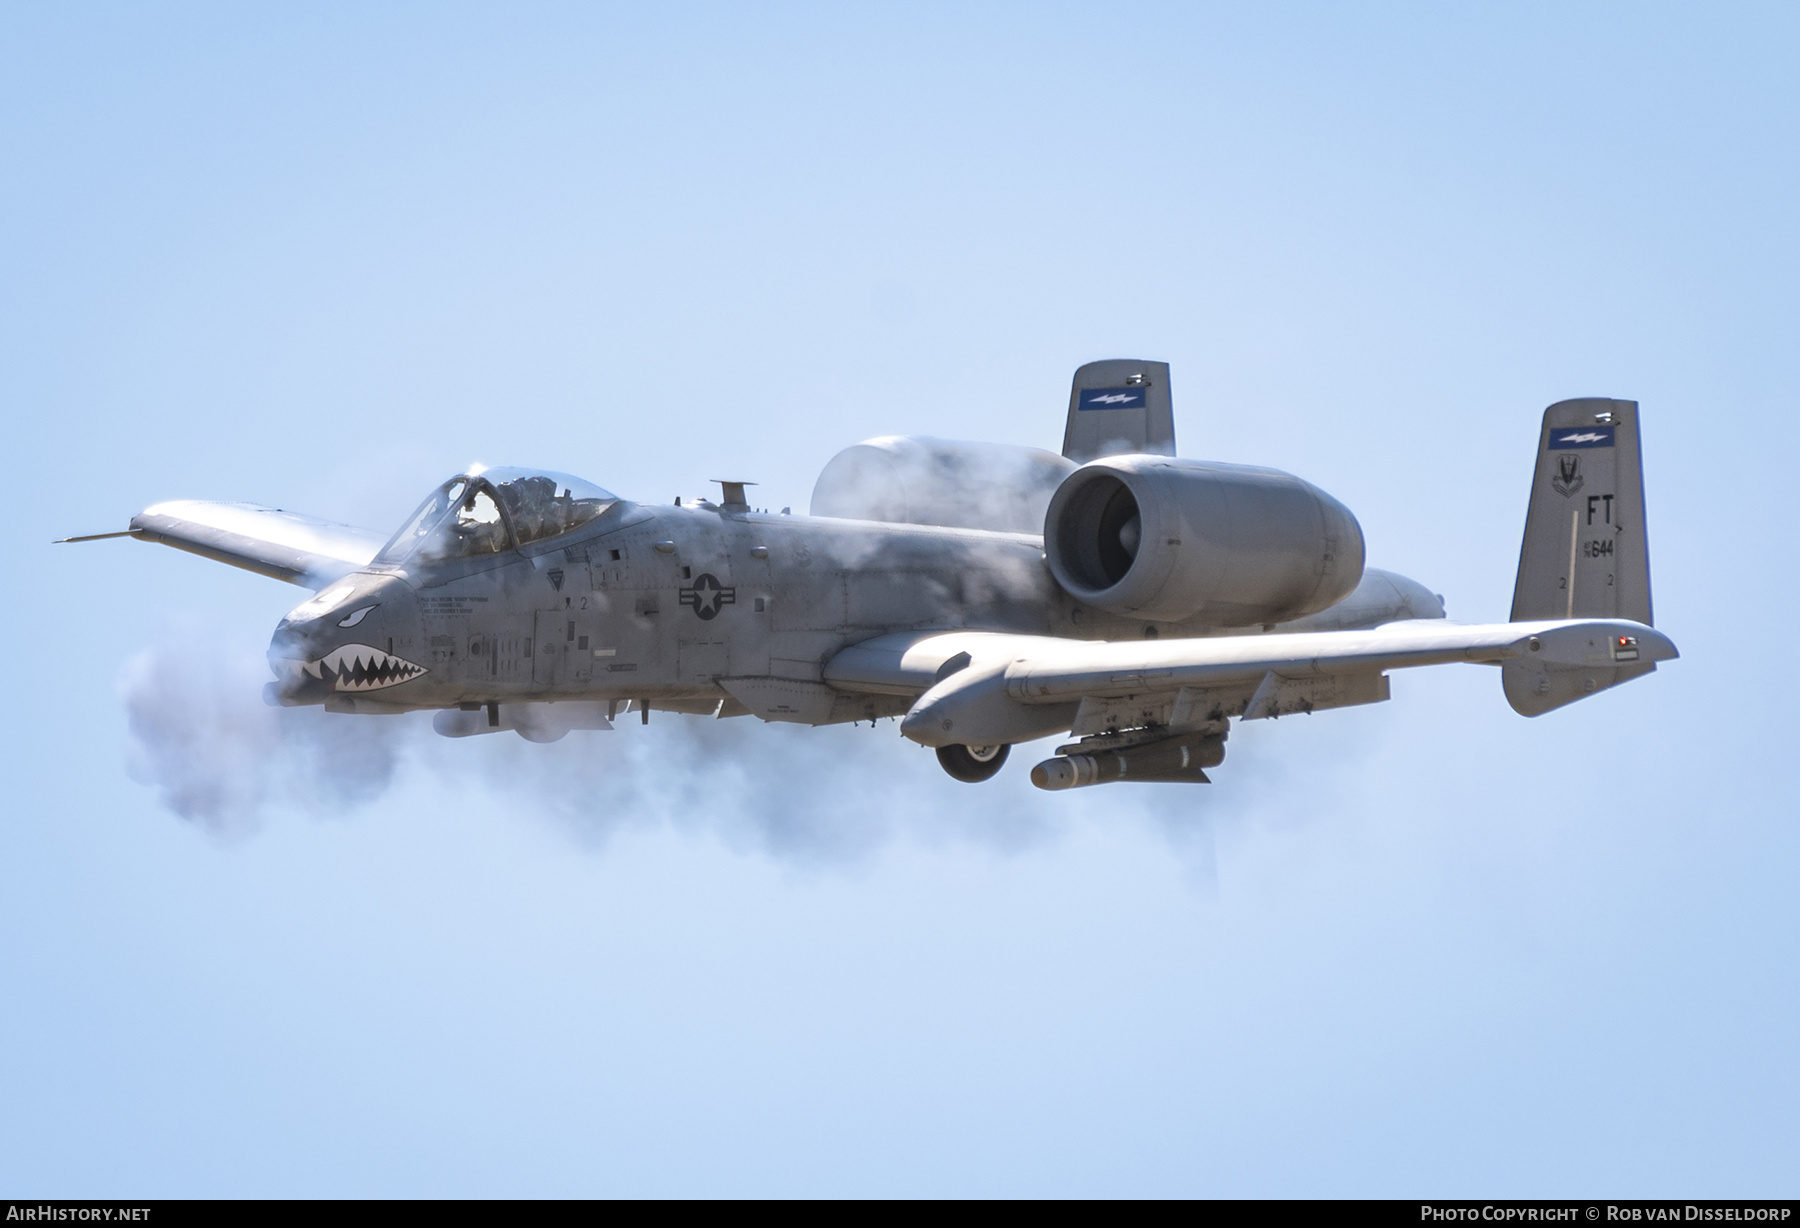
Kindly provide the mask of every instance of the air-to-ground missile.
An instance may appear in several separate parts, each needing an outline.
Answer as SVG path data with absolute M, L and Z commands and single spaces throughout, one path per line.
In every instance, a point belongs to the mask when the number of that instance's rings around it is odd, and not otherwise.
M 1035 765 L 1030 775 L 1034 785 L 1045 790 L 1060 790 L 1119 780 L 1211 783 L 1202 769 L 1219 765 L 1224 759 L 1224 738 L 1217 734 L 1186 734 L 1124 749 L 1086 754 L 1059 755 Z

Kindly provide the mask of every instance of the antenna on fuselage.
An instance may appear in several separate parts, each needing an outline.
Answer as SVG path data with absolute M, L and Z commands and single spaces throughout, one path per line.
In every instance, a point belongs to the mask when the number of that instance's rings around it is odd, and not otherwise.
M 729 509 L 748 507 L 745 491 L 746 486 L 758 484 L 753 482 L 711 479 L 722 486 L 722 498 L 721 507 Z

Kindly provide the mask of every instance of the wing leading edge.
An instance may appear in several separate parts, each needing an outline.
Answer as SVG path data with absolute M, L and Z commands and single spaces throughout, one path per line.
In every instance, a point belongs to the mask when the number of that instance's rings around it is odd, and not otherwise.
M 128 536 L 159 543 L 267 576 L 314 589 L 369 564 L 386 540 L 368 531 L 279 509 L 246 503 L 174 501 L 156 504 L 132 518 Z

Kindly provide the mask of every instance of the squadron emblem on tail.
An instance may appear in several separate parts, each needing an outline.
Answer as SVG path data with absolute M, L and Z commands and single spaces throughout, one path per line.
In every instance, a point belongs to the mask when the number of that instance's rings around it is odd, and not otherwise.
M 1579 458 L 1574 455 L 1563 455 L 1557 459 L 1557 468 L 1552 480 L 1552 487 L 1564 497 L 1573 496 L 1584 484 L 1584 479 L 1580 473 Z

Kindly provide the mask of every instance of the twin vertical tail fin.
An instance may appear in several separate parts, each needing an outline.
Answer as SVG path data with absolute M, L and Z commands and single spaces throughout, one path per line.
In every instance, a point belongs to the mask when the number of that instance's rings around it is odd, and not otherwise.
M 1513 622 L 1593 618 L 1622 619 L 1653 625 L 1637 403 L 1631 401 L 1586 398 L 1559 402 L 1545 410 L 1511 614 Z M 1653 670 L 1654 663 L 1636 663 L 1635 645 L 1611 643 L 1594 656 L 1611 664 L 1580 667 L 1551 667 L 1522 662 L 1503 665 L 1504 689 L 1513 708 L 1532 717 Z
M 1085 364 L 1074 373 L 1062 455 L 1079 464 L 1104 456 L 1128 453 L 1175 455 L 1175 447 L 1168 363 L 1143 360 L 1110 359 Z

